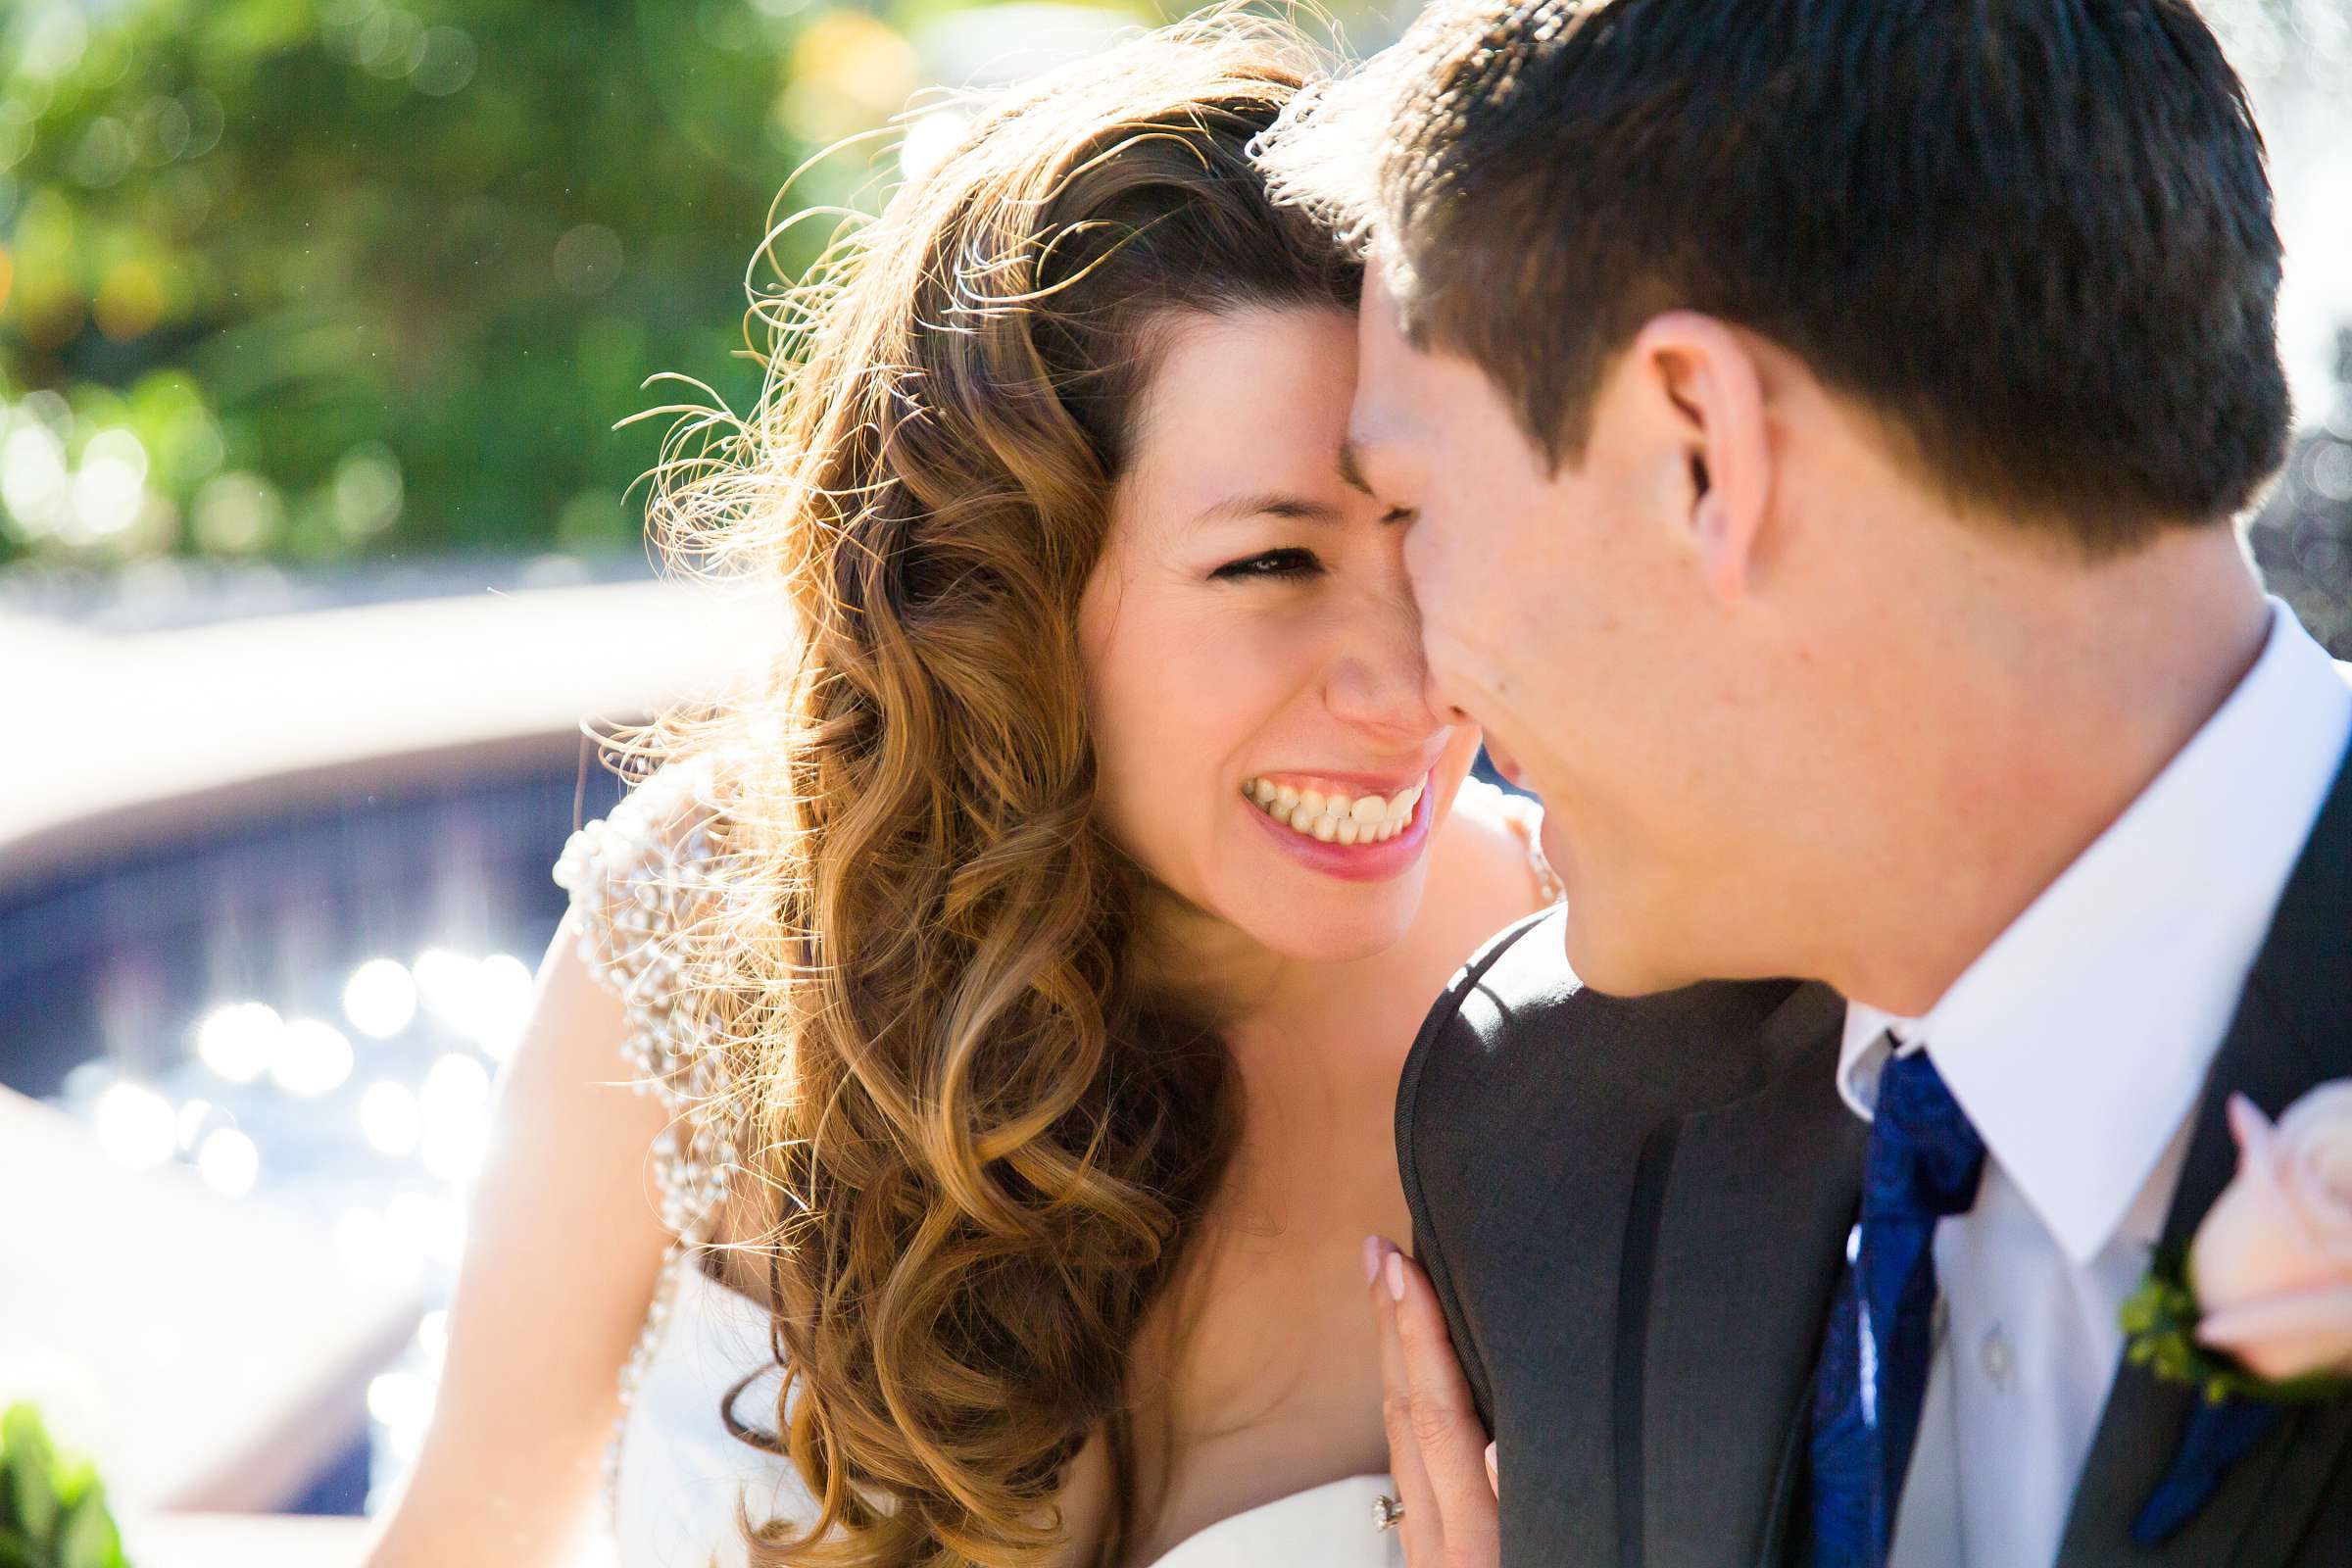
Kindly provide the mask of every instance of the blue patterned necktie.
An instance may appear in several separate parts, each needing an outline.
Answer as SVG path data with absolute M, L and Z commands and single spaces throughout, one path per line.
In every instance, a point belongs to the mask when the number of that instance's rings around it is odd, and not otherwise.
M 1810 1446 L 1812 1531 L 1815 1568 L 1884 1568 L 1900 1494 L 1916 1439 L 1932 1355 L 1936 1285 L 1932 1245 L 1937 1220 L 1973 1206 L 1982 1175 L 1985 1147 L 1923 1050 L 1886 1061 L 1866 1151 L 1860 1218 L 1848 1241 L 1847 1261 L 1828 1326 L 1815 1387 Z

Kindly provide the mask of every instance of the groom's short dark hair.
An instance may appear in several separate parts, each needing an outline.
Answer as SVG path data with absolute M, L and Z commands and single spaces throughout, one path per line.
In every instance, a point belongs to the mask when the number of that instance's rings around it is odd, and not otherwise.
M 2165 526 L 2223 518 L 2247 505 L 2283 457 L 2289 403 L 2274 326 L 2280 259 L 2262 144 L 2241 84 L 2187 0 L 1452 0 L 1433 8 L 1374 74 L 1382 124 L 1328 127 L 1335 141 L 1385 140 L 1366 213 L 1415 342 L 1467 355 L 1493 377 L 1552 462 L 1580 461 L 1600 375 L 1649 315 L 1680 306 L 1722 317 L 1777 341 L 1893 426 L 1953 496 L 2056 525 L 2097 555 L 2129 548 Z M 1326 133 L 1311 108 L 1295 134 L 1303 142 Z M 1279 131 L 1273 156 L 1278 186 L 1289 171 Z M 1343 122 L 1348 88 L 1328 100 Z

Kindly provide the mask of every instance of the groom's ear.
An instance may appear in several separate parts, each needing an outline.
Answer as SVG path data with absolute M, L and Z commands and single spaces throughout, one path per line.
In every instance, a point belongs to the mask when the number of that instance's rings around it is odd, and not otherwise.
M 1628 354 L 1629 366 L 1661 418 L 1666 441 L 1658 455 L 1669 470 L 1661 475 L 1670 525 L 1687 531 L 1710 593 L 1726 605 L 1739 601 L 1753 584 L 1771 481 L 1772 451 L 1767 432 L 1762 375 L 1757 358 L 1742 336 L 1718 318 L 1687 310 L 1655 316 L 1638 332 Z

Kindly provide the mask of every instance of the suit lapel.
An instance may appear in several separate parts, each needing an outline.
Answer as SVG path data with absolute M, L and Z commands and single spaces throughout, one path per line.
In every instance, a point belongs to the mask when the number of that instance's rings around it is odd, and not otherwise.
M 1844 1004 L 1824 987 L 1799 990 L 1767 1023 L 1768 1052 L 1782 1067 L 1769 1085 L 1741 1101 L 1682 1118 L 1653 1136 L 1637 1187 L 1628 1237 L 1616 1391 L 1622 1561 L 1660 1568 L 1753 1559 L 1769 1547 L 1768 1533 L 1784 1512 L 1788 1434 L 1805 1410 L 1824 1314 L 1855 1212 L 1866 1126 L 1841 1102 L 1834 1083 Z
M 2225 1044 L 2215 1058 L 2198 1105 L 2191 1145 L 2165 1227 L 2163 1246 L 2184 1248 L 2235 1170 L 2236 1153 L 2225 1121 L 2228 1097 L 2243 1092 L 2274 1118 L 2315 1084 L 2352 1075 L 2352 766 L 2339 773 L 2287 886 Z M 2194 1404 L 2194 1393 L 2126 1362 L 2119 1370 L 2077 1493 L 2059 1559 L 2063 1566 L 2131 1563 L 2268 1565 L 2286 1562 L 2352 1434 L 2352 1404 L 2294 1411 L 2230 1471 L 2198 1516 L 2160 1548 L 2148 1551 L 2132 1544 L 2129 1527 L 2170 1463 Z

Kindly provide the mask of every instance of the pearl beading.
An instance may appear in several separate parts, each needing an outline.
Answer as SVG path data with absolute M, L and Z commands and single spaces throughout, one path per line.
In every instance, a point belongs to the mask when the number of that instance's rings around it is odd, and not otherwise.
M 711 870 L 716 848 L 707 767 L 685 762 L 662 770 L 618 804 L 607 817 L 592 820 L 570 835 L 552 870 L 553 879 L 567 890 L 579 934 L 578 953 L 594 978 L 625 1004 L 627 1028 L 622 1049 L 633 1089 L 660 1099 L 672 1118 L 651 1150 L 662 1219 L 671 1236 L 643 1323 L 619 1375 L 620 1407 L 603 1456 L 601 1498 L 605 1528 L 613 1529 L 624 1436 L 639 1384 L 661 1346 L 683 1270 L 699 1267 L 698 1250 L 710 1238 L 740 1149 L 717 1111 L 725 1102 L 723 1056 L 699 1021 L 678 1005 L 681 978 L 692 966 L 678 940 L 721 893 Z

